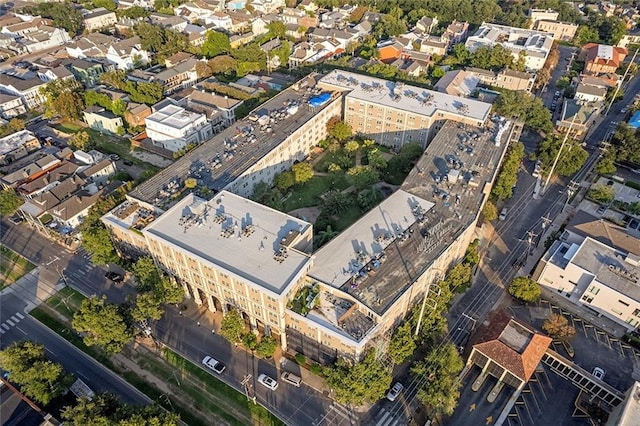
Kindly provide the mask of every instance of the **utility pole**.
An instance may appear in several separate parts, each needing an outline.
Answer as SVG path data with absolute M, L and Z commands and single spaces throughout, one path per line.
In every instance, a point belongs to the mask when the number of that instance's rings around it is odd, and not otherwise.
M 543 233 L 544 231 L 548 225 L 552 222 L 550 218 L 548 216 L 548 212 L 544 217 L 540 218 L 542 219 L 542 225 Z
M 561 212 L 564 212 L 570 200 L 579 188 L 579 184 L 575 181 L 571 181 L 567 189 L 567 199 L 564 204 L 562 209 Z
M 628 65 L 622 78 L 620 85 L 616 85 L 616 89 L 608 106 L 606 110 L 604 115 L 607 115 L 609 112 L 611 107 L 615 100 L 620 89 L 620 88 L 624 82 L 630 70 L 631 65 L 635 62 L 635 59 L 638 53 L 639 49 L 636 49 L 633 56 Z
M 241 383 L 245 391 L 245 394 L 248 400 L 250 400 L 255 404 L 257 403 L 255 394 L 253 394 L 252 390 L 252 386 L 250 382 L 252 375 L 250 374 L 246 374 L 248 375 L 245 375 L 243 380 Z
M 437 296 L 439 296 L 441 292 L 440 287 L 435 283 L 428 286 L 424 296 L 422 305 L 415 332 L 415 336 L 418 336 L 427 301 L 427 300 L 431 300 L 433 303 L 432 309 L 436 309 L 437 305 L 437 301 L 428 297 L 432 285 L 437 288 Z M 436 276 L 436 281 L 438 280 L 438 276 Z
M 531 231 L 528 231 L 526 235 L 527 235 L 526 244 L 527 242 L 527 255 L 531 255 L 532 253 L 533 242 L 537 234 L 533 233 L 533 231 L 529 230 Z

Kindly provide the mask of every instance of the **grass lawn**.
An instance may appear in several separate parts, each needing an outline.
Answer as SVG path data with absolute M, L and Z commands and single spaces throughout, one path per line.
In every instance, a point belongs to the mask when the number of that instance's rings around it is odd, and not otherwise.
M 35 268 L 35 265 L 13 251 L 4 246 L 0 246 L 0 289 L 11 284 Z
M 343 175 L 332 175 L 330 176 L 315 176 L 309 181 L 301 185 L 297 185 L 292 188 L 290 196 L 284 201 L 284 211 L 286 212 L 305 207 L 317 206 L 320 202 L 319 196 L 333 189 L 342 190 L 348 188 L 348 183 Z
M 283 425 L 281 421 L 260 405 L 256 405 L 248 401 L 245 395 L 215 378 L 209 373 L 169 349 L 165 347 L 164 355 L 169 364 L 177 369 L 182 377 L 188 377 L 196 386 L 192 390 L 183 383 L 181 390 L 188 394 L 199 403 L 212 410 L 223 412 L 225 419 L 232 424 L 243 425 L 247 424 L 270 425 Z M 212 397 L 223 406 L 232 406 L 236 412 L 242 413 L 245 419 L 234 417 L 228 417 L 229 413 L 225 413 L 213 403 Z M 204 389 L 209 395 L 201 395 Z
M 50 307 L 66 318 L 70 321 L 74 312 L 78 310 L 85 299 L 85 296 L 70 287 L 65 287 L 56 294 L 52 296 L 46 301 L 46 305 Z
M 70 134 L 76 133 L 85 128 L 81 126 L 73 123 L 67 122 L 63 123 L 59 123 L 55 125 L 53 127 L 62 132 Z
M 323 156 L 314 166 L 314 170 L 320 172 L 328 172 L 328 166 L 332 163 L 339 163 L 337 158 L 343 158 L 348 155 L 341 149 L 339 151 L 333 152 L 326 151 Z M 354 156 L 349 157 L 351 161 L 350 166 L 351 167 L 355 166 L 355 154 Z

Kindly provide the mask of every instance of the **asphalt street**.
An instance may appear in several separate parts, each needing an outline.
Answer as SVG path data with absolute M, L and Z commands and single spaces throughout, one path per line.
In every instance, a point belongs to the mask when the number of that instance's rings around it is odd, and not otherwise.
M 60 363 L 66 371 L 71 372 L 84 381 L 96 392 L 104 391 L 116 393 L 126 403 L 136 405 L 152 403 L 150 399 L 116 375 L 31 317 L 24 311 L 25 301 L 15 294 L 5 292 L 0 299 L 0 348 L 4 349 L 14 342 L 26 339 L 44 344 L 49 358 L 55 362 Z

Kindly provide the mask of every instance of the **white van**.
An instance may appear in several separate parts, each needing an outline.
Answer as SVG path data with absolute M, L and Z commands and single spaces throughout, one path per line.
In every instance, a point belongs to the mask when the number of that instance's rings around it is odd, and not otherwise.
M 281 379 L 286 382 L 297 387 L 300 387 L 302 382 L 301 378 L 289 372 L 285 372 L 281 374 Z

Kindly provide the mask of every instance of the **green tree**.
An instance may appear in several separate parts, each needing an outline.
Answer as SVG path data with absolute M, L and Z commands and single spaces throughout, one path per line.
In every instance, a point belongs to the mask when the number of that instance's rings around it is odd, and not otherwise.
M 12 118 L 8 123 L 7 125 L 8 129 L 12 132 L 17 132 L 21 131 L 25 129 L 25 121 L 19 118 Z
M 626 161 L 634 163 L 640 163 L 640 130 L 634 129 L 626 123 L 620 123 L 616 129 L 612 141 L 616 149 L 616 161 Z
M 434 66 L 431 71 L 431 77 L 436 80 L 441 78 L 445 75 L 445 71 L 439 66 Z
M 84 109 L 84 100 L 80 93 L 82 89 L 80 83 L 74 80 L 66 79 L 58 79 L 48 82 L 40 91 L 45 99 L 45 117 L 49 117 L 59 116 L 66 120 L 82 119 L 82 112 Z
M 367 153 L 367 160 L 369 165 L 380 171 L 384 171 L 387 167 L 388 163 L 381 152 L 376 148 L 370 148 Z
M 543 325 L 543 329 L 553 338 L 562 341 L 567 341 L 575 335 L 575 328 L 569 324 L 567 319 L 565 316 L 558 314 L 552 314 L 548 319 L 544 321 Z
M 89 135 L 86 131 L 81 131 L 74 134 L 69 140 L 69 145 L 75 150 L 89 151 L 94 148 L 94 144 Z
M 240 342 L 245 330 L 246 325 L 244 320 L 241 314 L 235 309 L 230 309 L 224 316 L 221 323 L 221 327 L 219 333 L 220 335 L 232 343 L 236 343 Z
M 406 321 L 396 328 L 390 340 L 387 352 L 394 364 L 399 365 L 412 356 L 417 347 L 412 327 L 412 323 Z
M 553 130 L 553 124 L 551 120 L 551 114 L 539 98 L 535 98 L 529 93 L 525 92 L 503 91 L 494 104 L 494 109 L 497 113 L 506 117 L 515 117 L 523 119 L 526 126 L 536 131 L 541 131 L 548 134 Z
M 105 295 L 101 298 L 94 296 L 84 300 L 83 301 L 80 309 L 75 312 L 72 321 L 72 325 L 75 330 L 81 333 L 85 333 L 83 341 L 87 346 L 99 345 L 109 354 L 119 353 L 123 348 L 127 344 L 133 340 L 133 330 L 127 325 L 123 316 L 119 311 L 118 305 L 107 303 Z
M 315 243 L 316 243 L 316 249 L 327 243 L 337 235 L 339 234 L 339 232 L 332 229 L 331 225 L 327 225 L 325 229 L 319 232 L 318 233 Z
M 70 377 L 64 373 L 61 365 L 48 360 L 45 354 L 44 345 L 29 341 L 12 342 L 12 344 L 0 352 L 0 368 L 10 373 L 10 380 L 20 386 L 23 393 L 45 406 L 55 398 L 66 392 L 66 387 L 69 383 Z
M 329 134 L 332 138 L 336 139 L 341 142 L 342 142 L 352 137 L 352 129 L 350 125 L 341 121 L 336 123 L 331 129 Z
M 350 207 L 352 203 L 352 199 L 348 196 L 340 191 L 336 190 L 331 190 L 323 195 L 324 202 L 322 205 L 322 211 L 327 213 L 330 215 L 337 215 L 344 211 Z
M 109 393 L 99 393 L 93 399 L 80 398 L 75 405 L 65 407 L 61 415 L 66 425 L 75 426 L 84 426 L 88 425 L 99 426 L 177 426 L 179 422 L 179 415 L 165 410 L 156 404 L 143 406 L 131 406 L 121 403 L 117 395 Z
M 534 281 L 527 277 L 521 276 L 513 279 L 508 289 L 509 293 L 516 298 L 521 300 L 525 302 L 533 302 L 537 301 L 540 297 L 541 292 L 538 284 Z
M 247 332 L 249 333 L 244 333 L 241 340 L 242 340 L 242 344 L 248 349 L 252 351 L 256 350 L 256 349 L 258 345 L 258 340 L 256 335 L 252 332 Z
M 87 251 L 92 255 L 92 262 L 97 265 L 103 265 L 117 261 L 118 257 L 114 247 L 108 230 L 101 224 L 99 224 L 94 227 L 88 228 L 86 232 L 83 232 L 83 245 Z
M 266 27 L 268 31 L 268 38 L 277 38 L 284 39 L 286 35 L 286 27 L 284 23 L 279 21 L 273 21 L 268 23 Z
M 325 369 L 325 378 L 327 383 L 334 392 L 334 399 L 340 403 L 345 404 L 360 405 L 366 401 L 371 402 L 375 402 L 383 396 L 391 384 L 392 380 L 391 370 L 377 360 L 376 361 L 375 350 L 371 349 L 365 356 L 361 362 L 354 364 L 344 359 L 340 359 L 331 367 Z
M 452 415 L 459 399 L 461 383 L 457 376 L 465 365 L 457 350 L 453 344 L 449 343 L 442 347 L 434 349 L 426 356 L 424 360 L 417 363 L 411 370 L 414 375 L 421 377 L 426 377 L 427 381 L 421 381 L 422 384 L 417 392 L 418 399 L 430 409 L 432 415 Z
M 609 204 L 614 201 L 615 195 L 615 189 L 611 186 L 606 185 L 602 184 L 594 184 L 589 190 L 587 196 L 592 199 L 600 203 L 605 204 Z
M 390 15 L 384 15 L 377 24 L 374 29 L 374 33 L 377 38 L 382 39 L 387 39 L 401 34 L 406 33 L 407 29 L 406 25 L 403 20 L 397 17 Z
M 370 166 L 365 166 L 359 165 L 351 168 L 347 171 L 347 175 L 348 175 L 352 183 L 355 187 L 359 189 L 363 189 L 378 181 L 379 179 L 379 174 L 377 170 Z
M 482 212 L 483 215 L 485 220 L 490 222 L 496 219 L 497 219 L 498 215 L 497 209 L 495 205 L 495 204 L 490 201 L 487 201 L 484 206 Z
M 160 280 L 160 274 L 158 269 L 152 258 L 147 256 L 139 258 L 132 266 L 132 272 L 136 279 L 137 283 L 137 290 L 140 292 L 145 292 L 152 291 Z
M 615 173 L 617 169 L 615 165 L 615 158 L 616 156 L 615 151 L 609 151 L 602 157 L 595 167 L 596 172 L 601 175 L 611 175 Z
M 516 183 L 519 169 L 521 162 L 524 157 L 524 145 L 518 141 L 510 146 L 503 162 L 501 170 L 492 189 L 492 194 L 501 200 L 509 198 L 513 195 L 513 187 Z
M 307 162 L 302 162 L 294 164 L 291 168 L 293 174 L 295 183 L 298 184 L 302 184 L 312 179 L 314 175 L 314 171 L 312 166 Z
M 264 336 L 256 346 L 256 352 L 260 357 L 267 358 L 271 358 L 275 352 L 278 346 L 278 342 L 274 338 L 270 336 Z
M 72 38 L 82 33 L 83 19 L 81 12 L 71 4 L 65 3 L 43 2 L 34 5 L 30 4 L 22 9 L 22 13 L 54 20 L 53 21 L 53 26 L 67 31 Z
M 202 46 L 202 52 L 205 57 L 210 58 L 217 56 L 221 54 L 230 52 L 231 50 L 230 42 L 229 38 L 226 34 L 213 30 L 211 30 L 206 33 L 205 37 L 205 41 Z
M 207 62 L 213 74 L 225 74 L 235 72 L 237 71 L 238 65 L 237 61 L 231 56 L 227 55 L 220 55 L 211 59 Z
M 276 187 L 282 191 L 286 191 L 294 185 L 295 185 L 295 174 L 291 171 L 286 171 L 275 176 L 274 180 Z
M 182 302 L 184 298 L 184 290 L 181 286 L 177 285 L 173 279 L 165 275 L 164 274 L 153 290 L 153 292 L 161 303 L 174 304 Z
M 116 15 L 119 17 L 129 18 L 136 19 L 141 18 L 145 18 L 149 17 L 151 12 L 139 6 L 133 6 L 126 9 L 120 9 L 116 10 Z
M 587 151 L 583 148 L 579 142 L 573 139 L 567 139 L 558 159 L 554 172 L 561 176 L 570 176 L 582 168 L 589 155 Z M 557 155 L 562 145 L 563 137 L 550 136 L 539 143 L 536 153 L 536 157 L 541 161 L 543 170 L 550 170 Z
M 93 6 L 96 8 L 104 8 L 110 11 L 116 11 L 117 7 L 117 5 L 114 0 L 92 0 Z
M 358 204 L 363 210 L 368 211 L 375 207 L 381 202 L 383 198 L 383 194 L 375 187 L 371 187 L 363 190 L 358 193 L 357 198 Z
M 17 210 L 25 202 L 11 189 L 4 189 L 0 191 L 0 216 L 7 217 L 13 215 Z
M 349 154 L 353 155 L 357 152 L 360 147 L 359 142 L 355 140 L 351 140 L 347 142 L 346 142 L 344 146 L 344 151 L 348 153 Z
M 135 304 L 131 312 L 132 318 L 136 321 L 141 322 L 145 320 L 159 320 L 164 313 L 164 311 L 158 299 L 155 294 L 149 292 L 145 293 L 139 293 L 136 295 Z

